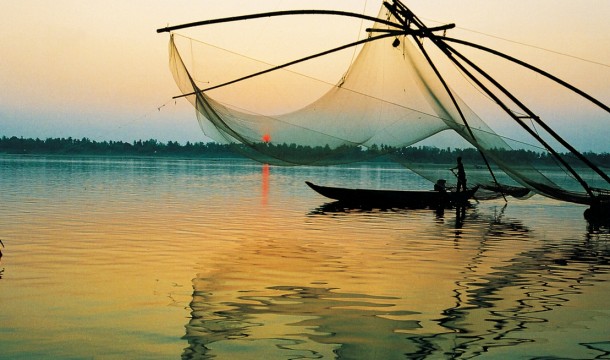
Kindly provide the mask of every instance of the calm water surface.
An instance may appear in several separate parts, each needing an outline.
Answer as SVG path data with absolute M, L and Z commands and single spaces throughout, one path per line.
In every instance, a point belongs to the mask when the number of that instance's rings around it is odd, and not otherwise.
M 428 188 L 428 183 L 402 169 L 369 164 L 325 168 L 309 167 L 288 168 L 270 167 L 244 160 L 201 160 L 35 157 L 0 156 L 0 251 L 0 359 L 444 359 L 610 359 L 610 237 L 607 230 L 589 232 L 582 216 L 584 207 L 536 197 L 523 201 L 515 200 L 482 202 L 467 210 L 462 222 L 452 210 L 440 215 L 430 210 L 378 210 L 342 209 L 325 205 L 326 200 L 305 187 L 305 179 L 322 184 L 383 188 Z

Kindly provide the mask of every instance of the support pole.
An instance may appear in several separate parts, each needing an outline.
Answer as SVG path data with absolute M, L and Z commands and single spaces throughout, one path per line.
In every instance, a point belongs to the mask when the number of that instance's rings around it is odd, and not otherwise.
M 401 25 L 382 19 L 362 14 L 342 11 L 330 10 L 287 10 L 283 11 L 279 11 L 245 15 L 207 20 L 182 24 L 168 27 L 156 29 L 157 33 L 169 32 L 186 28 L 238 21 L 269 17 L 287 16 L 292 15 L 334 15 L 352 17 L 371 21 L 402 29 Z
M 570 84 L 539 68 L 511 56 L 490 48 L 481 45 L 458 39 L 442 36 L 437 36 L 438 39 L 446 41 L 453 42 L 472 47 L 482 50 L 503 58 L 527 68 L 540 74 L 567 88 L 590 101 L 607 112 L 610 112 L 610 107 L 581 90 Z

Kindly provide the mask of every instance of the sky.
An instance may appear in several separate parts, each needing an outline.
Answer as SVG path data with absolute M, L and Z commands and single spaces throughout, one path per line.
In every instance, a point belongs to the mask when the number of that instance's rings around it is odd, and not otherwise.
M 376 15 L 381 1 L 365 0 L 193 0 L 163 1 L 158 0 L 106 1 L 62 0 L 8 0 L 3 2 L 0 18 L 0 135 L 38 138 L 65 137 L 128 141 L 153 138 L 162 141 L 208 141 L 198 127 L 194 109 L 185 99 L 171 99 L 179 93 L 168 67 L 168 34 L 156 34 L 156 29 L 166 26 L 221 17 L 288 9 L 334 9 Z M 543 68 L 594 96 L 606 104 L 610 102 L 610 0 L 517 0 L 508 2 L 501 0 L 403 0 L 429 26 L 454 22 L 458 27 L 447 34 L 480 43 L 510 53 Z M 579 149 L 585 151 L 610 152 L 610 143 L 607 138 L 610 115 L 572 96 L 549 94 L 546 85 L 518 84 L 519 77 L 508 69 L 503 75 L 510 80 L 515 80 L 524 97 L 551 111 L 553 126 Z M 339 21 L 303 17 L 291 19 L 291 27 L 307 29 L 313 27 L 327 29 L 329 35 L 350 41 L 357 40 L 359 25 L 347 28 Z M 210 42 L 229 49 L 233 45 L 221 35 L 221 31 L 240 38 L 239 27 L 227 27 L 221 29 L 196 29 Z M 291 60 L 289 48 L 264 48 L 258 50 L 271 54 L 283 53 Z M 312 36 L 312 49 L 322 41 Z M 295 41 L 298 48 L 309 49 L 305 44 Z M 236 53 L 246 49 L 232 48 Z

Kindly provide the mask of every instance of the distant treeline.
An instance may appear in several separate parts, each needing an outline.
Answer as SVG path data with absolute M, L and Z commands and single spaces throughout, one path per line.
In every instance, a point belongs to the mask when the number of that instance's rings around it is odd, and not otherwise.
M 85 138 L 80 139 L 66 138 L 48 138 L 44 140 L 38 139 L 11 137 L 3 136 L 0 140 L 0 153 L 19 154 L 62 155 L 104 155 L 127 156 L 220 156 L 239 156 L 230 150 L 230 146 L 211 142 L 207 143 L 201 142 L 194 143 L 188 142 L 183 145 L 177 142 L 170 141 L 165 143 L 152 139 L 135 141 L 131 143 L 119 141 L 96 141 Z
M 139 140 L 132 143 L 117 141 L 96 141 L 85 138 L 80 139 L 66 138 L 49 138 L 44 140 L 3 136 L 0 140 L 0 153 L 15 154 L 70 155 L 140 156 L 216 157 L 242 157 L 241 153 L 248 153 L 248 148 L 244 145 L 236 145 L 220 144 L 212 142 L 201 142 L 181 144 L 173 141 L 165 143 L 152 139 L 143 141 Z M 429 146 L 414 146 L 399 148 L 395 148 L 383 145 L 379 146 L 375 145 L 367 149 L 356 147 L 342 147 L 332 150 L 328 147 L 317 147 L 313 148 L 291 144 L 264 144 L 260 143 L 253 147 L 265 147 L 264 152 L 271 155 L 277 154 L 278 158 L 287 157 L 292 159 L 317 157 L 321 158 L 327 156 L 340 157 L 348 161 L 370 160 L 384 154 L 390 154 L 413 163 L 430 163 L 447 164 L 454 163 L 457 156 L 461 156 L 468 164 L 483 164 L 482 158 L 476 149 L 472 148 L 463 149 L 440 148 Z M 549 153 L 524 150 L 498 150 L 500 157 L 510 157 L 512 163 L 524 162 L 535 163 L 555 163 L 553 157 Z M 587 152 L 585 156 L 598 165 L 610 168 L 610 153 L 604 153 L 600 154 Z

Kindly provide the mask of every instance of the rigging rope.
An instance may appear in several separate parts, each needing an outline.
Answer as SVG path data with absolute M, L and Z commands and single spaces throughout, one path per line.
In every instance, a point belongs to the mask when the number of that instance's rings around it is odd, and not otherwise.
M 457 29 L 482 35 L 496 39 L 512 43 L 523 46 L 529 47 L 563 56 L 572 58 L 581 61 L 605 67 L 610 67 L 610 64 L 606 64 L 598 61 L 588 59 L 570 54 L 561 52 L 554 50 L 526 43 L 513 40 L 495 35 L 472 29 L 466 28 L 460 26 L 456 26 L 456 30 Z M 439 24 L 443 24 L 444 22 L 423 17 L 422 19 Z

